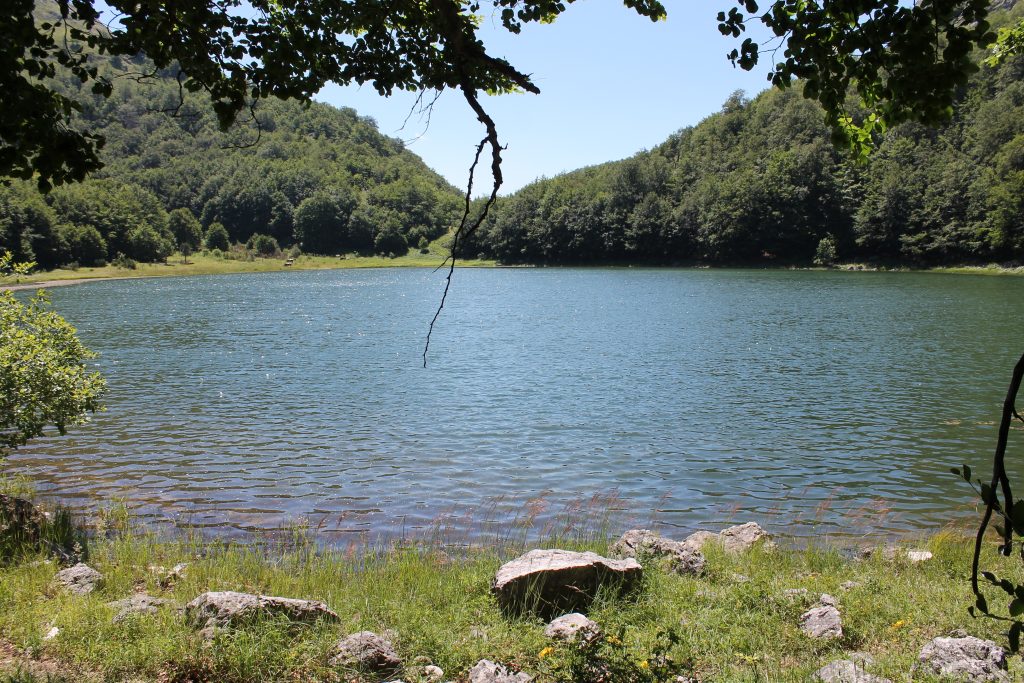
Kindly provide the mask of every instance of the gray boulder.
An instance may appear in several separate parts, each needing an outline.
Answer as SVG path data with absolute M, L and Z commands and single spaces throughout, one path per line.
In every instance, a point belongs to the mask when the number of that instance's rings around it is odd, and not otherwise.
M 819 639 L 841 638 L 843 634 L 840 614 L 835 599 L 827 594 L 823 594 L 818 606 L 812 608 L 803 614 L 800 619 L 800 628 L 808 637 Z
M 991 641 L 968 636 L 956 638 L 944 637 L 935 638 L 922 649 L 915 668 L 931 674 L 968 682 L 997 681 L 1008 681 L 1006 651 Z
M 489 660 L 481 660 L 468 672 L 468 683 L 532 683 L 533 677 L 525 673 L 521 672 L 514 673 L 505 667 Z
M 717 534 L 703 530 L 695 532 L 686 538 L 683 543 L 699 551 L 709 541 L 719 542 L 727 552 L 734 553 L 743 552 L 758 544 L 768 548 L 774 547 L 769 534 L 755 522 L 750 522 L 743 524 L 729 527 Z
M 633 558 L 618 560 L 606 558 L 591 552 L 582 553 L 564 550 L 543 550 L 537 549 L 505 564 L 498 570 L 492 584 L 492 591 L 501 607 L 508 612 L 533 612 L 548 616 L 555 614 L 585 610 L 601 587 L 609 587 L 621 591 L 633 588 L 642 576 L 642 566 Z
M 545 629 L 545 635 L 552 639 L 567 642 L 579 642 L 583 644 L 589 644 L 601 638 L 602 632 L 598 624 L 580 613 L 571 613 L 552 620 Z
M 144 614 L 151 615 L 156 614 L 161 607 L 171 607 L 177 609 L 181 608 L 180 604 L 175 601 L 161 598 L 157 598 L 144 593 L 137 593 L 121 600 L 111 602 L 107 605 L 118 610 L 113 619 L 113 623 L 119 623 L 133 614 Z
M 57 572 L 54 578 L 55 585 L 77 595 L 85 595 L 93 592 L 102 581 L 104 577 L 99 572 L 83 563 L 79 563 L 71 567 Z
M 326 604 L 316 601 L 257 595 L 230 591 L 204 592 L 185 606 L 186 622 L 200 628 L 213 629 L 235 625 L 242 621 L 261 616 L 275 616 L 282 615 L 295 622 L 313 622 L 322 618 L 334 621 L 338 619 L 337 614 L 328 608 Z
M 639 558 L 650 557 L 666 562 L 670 570 L 683 575 L 701 575 L 705 567 L 705 559 L 700 550 L 689 544 L 665 538 L 652 531 L 644 529 L 634 529 L 626 532 L 611 548 L 612 554 L 617 557 Z
M 864 668 L 863 663 L 847 660 L 839 660 L 826 665 L 814 673 L 812 679 L 824 683 L 894 683 L 890 680 L 868 673 Z
M 377 673 L 393 672 L 402 667 L 402 661 L 394 649 L 390 641 L 370 631 L 363 631 L 348 636 L 342 639 L 336 644 L 329 663 L 334 666 L 341 666 L 353 668 L 363 671 Z

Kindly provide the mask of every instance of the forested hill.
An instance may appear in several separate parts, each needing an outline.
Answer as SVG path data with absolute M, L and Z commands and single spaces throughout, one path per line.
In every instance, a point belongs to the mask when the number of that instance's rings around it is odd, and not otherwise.
M 1024 260 L 1024 57 L 995 68 L 984 66 L 963 91 L 951 124 L 937 131 L 913 124 L 891 129 L 867 165 L 852 163 L 832 147 L 820 110 L 797 91 L 767 91 L 750 101 L 736 93 L 719 111 L 696 126 L 682 130 L 656 148 L 627 159 L 537 182 L 500 201 L 467 250 L 469 254 L 483 253 L 508 263 L 625 263 L 800 264 L 862 261 L 914 265 Z M 1024 4 L 992 17 L 995 26 L 1024 17 Z
M 181 100 L 173 69 L 150 76 L 152 65 L 142 58 L 131 61 L 118 58 L 100 63 L 105 71 L 118 74 L 110 99 L 88 95 L 80 119 L 107 139 L 102 155 L 106 167 L 87 182 L 57 188 L 44 199 L 29 182 L 0 188 L 0 250 L 11 249 L 19 259 L 37 260 L 44 269 L 71 262 L 89 265 L 116 258 L 119 253 L 136 260 L 160 260 L 176 247 L 199 248 L 213 227 L 212 247 L 227 248 L 221 224 L 232 242 L 249 242 L 254 233 L 268 233 L 282 249 L 299 242 L 305 251 L 326 255 L 352 251 L 404 254 L 407 247 L 443 235 L 452 225 L 460 194 L 397 140 L 381 135 L 372 119 L 358 117 L 354 110 L 273 100 L 260 102 L 255 114 L 258 124 L 244 121 L 227 133 L 220 133 L 207 99 L 198 95 Z M 257 238 L 263 251 L 274 249 L 268 238 Z M 76 93 L 81 86 L 67 80 L 61 87 Z

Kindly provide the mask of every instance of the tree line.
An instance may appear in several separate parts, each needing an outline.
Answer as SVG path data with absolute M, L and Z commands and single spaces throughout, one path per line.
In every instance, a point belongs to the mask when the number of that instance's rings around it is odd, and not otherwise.
M 35 261 L 44 269 L 67 265 L 94 266 L 122 258 L 140 261 L 160 261 L 176 250 L 186 254 L 202 248 L 227 250 L 232 243 L 246 244 L 256 253 L 269 254 L 294 245 L 315 254 L 374 253 L 398 255 L 447 233 L 457 214 L 460 193 L 396 140 L 380 134 L 374 122 L 346 108 L 272 100 L 261 102 L 251 118 L 222 133 L 208 102 L 181 96 L 173 69 L 155 70 L 145 58 L 113 57 L 99 64 L 116 77 L 110 98 L 88 94 L 72 77 L 60 80 L 59 87 L 85 103 L 77 117 L 107 139 L 101 155 L 105 167 L 83 182 L 60 186 L 43 196 L 30 181 L 15 181 L 0 188 L 0 251 L 9 250 L 18 261 Z
M 935 129 L 910 122 L 888 130 L 867 162 L 856 161 L 833 146 L 819 106 L 795 89 L 767 91 L 751 100 L 736 92 L 718 112 L 693 127 L 682 130 L 657 147 L 626 159 L 535 182 L 510 196 L 500 198 L 485 224 L 464 244 L 464 254 L 488 256 L 507 263 L 800 264 L 864 261 L 888 264 L 927 265 L 979 262 L 1016 262 L 1024 259 L 1024 58 L 1015 57 L 991 67 L 978 55 L 979 71 L 959 90 L 951 122 Z M 994 25 L 1019 23 L 1024 5 L 992 16 Z

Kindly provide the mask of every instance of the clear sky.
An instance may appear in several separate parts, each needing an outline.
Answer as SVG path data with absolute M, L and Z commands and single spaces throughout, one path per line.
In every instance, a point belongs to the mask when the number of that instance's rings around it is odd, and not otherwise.
M 585 166 L 626 157 L 662 142 L 668 135 L 717 111 L 732 92 L 742 88 L 751 96 L 767 87 L 767 64 L 748 72 L 733 67 L 724 55 L 740 42 L 720 35 L 715 15 L 729 3 L 668 3 L 668 20 L 654 23 L 612 0 L 579 0 L 551 25 L 528 25 L 520 36 L 510 34 L 488 20 L 481 35 L 491 54 L 502 57 L 534 79 L 542 94 L 515 94 L 485 98 L 484 105 L 494 119 L 505 145 L 503 195 L 535 180 Z M 416 98 L 412 93 L 398 93 L 390 98 L 379 97 L 371 86 L 329 86 L 316 99 L 338 106 L 349 106 L 377 121 L 382 133 L 406 140 L 410 149 L 457 187 L 465 187 L 469 163 L 483 130 L 458 92 L 445 92 L 435 106 L 429 125 L 415 116 L 400 130 Z M 489 175 L 476 186 L 489 187 Z

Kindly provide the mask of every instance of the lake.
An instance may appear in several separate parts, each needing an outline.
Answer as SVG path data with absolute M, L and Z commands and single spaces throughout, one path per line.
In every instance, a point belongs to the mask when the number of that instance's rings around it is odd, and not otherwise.
M 974 516 L 974 494 L 947 470 L 964 462 L 987 473 L 1009 371 L 1023 349 L 1024 278 L 913 273 L 551 268 L 459 270 L 432 340 L 428 368 L 421 367 L 424 336 L 440 296 L 444 274 L 422 269 L 338 270 L 97 282 L 50 291 L 57 309 L 76 325 L 109 383 L 108 410 L 65 437 L 40 439 L 10 459 L 11 469 L 30 475 L 44 492 L 85 510 L 122 498 L 150 524 L 202 527 L 224 535 L 278 529 L 305 519 L 331 544 L 360 542 L 403 534 L 469 541 L 606 526 L 612 534 L 630 526 L 656 526 L 671 535 L 755 519 L 774 532 L 798 537 L 919 534 Z M 1024 474 L 1011 446 L 1012 473 Z

